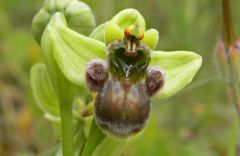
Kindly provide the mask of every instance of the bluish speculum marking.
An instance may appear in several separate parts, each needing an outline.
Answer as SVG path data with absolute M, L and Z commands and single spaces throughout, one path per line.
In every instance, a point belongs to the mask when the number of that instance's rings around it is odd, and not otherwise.
M 126 50 L 126 46 L 123 41 L 119 41 L 114 43 L 109 46 L 108 51 L 109 68 L 111 75 L 115 78 L 120 81 L 127 81 L 133 83 L 137 83 L 135 82 L 139 81 L 144 78 L 145 73 L 151 59 L 150 56 L 150 51 L 146 46 L 138 44 L 136 50 L 136 55 L 134 56 L 129 56 L 125 54 Z

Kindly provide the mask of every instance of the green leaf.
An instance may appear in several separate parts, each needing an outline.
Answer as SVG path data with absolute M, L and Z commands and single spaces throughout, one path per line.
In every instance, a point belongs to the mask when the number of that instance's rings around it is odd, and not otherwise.
M 150 65 L 152 66 L 156 66 L 162 68 L 165 72 L 166 81 L 163 88 L 162 88 L 156 97 L 161 98 L 166 98 L 172 96 L 183 88 L 189 83 L 191 82 L 194 76 L 200 67 L 202 62 L 202 60 L 201 56 L 195 53 L 191 52 L 183 51 L 167 52 L 157 51 L 153 51 L 152 55 L 152 59 Z
M 139 25 L 145 32 L 145 21 L 142 15 L 135 9 L 124 9 L 114 16 L 110 21 L 111 22 L 118 25 L 123 31 L 127 26 L 134 24 L 136 24 Z M 98 40 L 104 42 L 105 27 L 105 23 L 102 24 L 98 26 L 98 27 L 94 29 L 90 36 L 90 37 Z
M 105 28 L 105 43 L 108 44 L 113 42 L 117 40 L 122 40 L 124 38 L 124 34 L 120 27 L 116 24 L 109 22 L 107 22 Z
M 106 57 L 105 50 L 105 44 L 102 42 L 96 40 L 77 33 L 77 32 L 73 31 L 66 26 L 63 22 L 59 21 L 61 18 L 59 14 L 56 14 L 51 25 L 49 27 L 49 33 L 51 37 L 51 40 L 53 44 L 53 54 L 56 61 L 61 70 L 66 77 L 67 79 L 76 84 L 83 86 L 85 81 L 84 80 L 84 75 L 87 62 L 94 58 L 104 58 Z
M 109 136 L 106 136 L 104 140 L 98 145 L 92 156 L 113 156 L 120 155 L 120 153 L 124 146 L 127 141 L 126 139 L 122 139 L 118 138 L 108 135 Z
M 60 116 L 59 107 L 58 101 L 56 95 L 54 91 L 47 72 L 45 64 L 39 63 L 33 66 L 31 70 L 31 85 L 33 93 L 35 100 L 40 108 L 46 113 L 52 116 L 58 117 Z
M 141 41 L 141 43 L 148 45 L 151 49 L 155 49 L 156 46 L 158 42 L 159 38 L 159 34 L 157 30 L 155 29 L 150 29 L 144 32 L 144 37 Z
M 96 148 L 102 141 L 106 136 L 107 135 L 103 134 L 102 130 L 96 125 L 96 122 L 93 118 L 92 122 L 91 129 L 87 138 L 87 140 L 83 151 L 82 156 L 88 156 L 92 155 Z

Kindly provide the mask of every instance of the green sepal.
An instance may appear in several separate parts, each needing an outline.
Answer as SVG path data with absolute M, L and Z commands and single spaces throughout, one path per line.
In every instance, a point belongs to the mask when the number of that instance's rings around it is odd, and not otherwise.
M 131 9 L 125 9 L 121 11 L 113 17 L 110 21 L 111 22 L 118 25 L 123 31 L 127 26 L 135 24 L 139 26 L 144 32 L 145 30 L 145 21 L 142 15 L 135 9 Z M 105 30 L 106 23 L 104 23 L 98 26 L 98 27 L 94 29 L 90 36 L 90 37 L 98 40 L 104 42 L 104 38 Z
M 69 81 L 63 74 L 56 61 L 54 57 L 54 46 L 55 44 L 53 40 L 52 27 L 50 26 L 51 24 L 45 29 L 41 42 L 41 46 L 44 56 L 45 61 L 47 68 L 48 73 L 50 78 L 53 85 L 54 90 L 57 96 L 59 101 L 63 101 L 62 100 L 70 102 L 71 100 L 72 102 L 75 92 L 76 86 Z M 53 15 L 55 16 L 53 17 L 59 17 L 57 18 L 58 19 L 52 18 L 50 23 L 55 23 L 54 22 L 54 19 L 63 25 L 67 23 L 66 22 L 63 15 L 59 13 L 57 13 Z
M 158 42 L 159 38 L 159 34 L 157 30 L 155 29 L 150 29 L 144 32 L 144 38 L 140 41 L 142 44 L 146 44 L 147 46 L 153 50 L 154 50 Z
M 111 22 L 107 22 L 105 28 L 105 43 L 108 44 L 118 40 L 122 40 L 124 38 L 124 34 L 120 27 L 118 25 Z
M 155 97 L 158 98 L 165 98 L 169 97 L 173 95 L 182 89 L 189 83 L 190 83 L 197 72 L 201 66 L 202 60 L 201 56 L 197 54 L 192 52 L 182 51 L 167 52 L 157 51 L 153 51 L 152 54 L 152 59 L 150 65 L 151 66 L 156 66 L 162 68 L 165 72 L 165 83 L 163 87 L 158 93 Z
M 111 19 L 111 22 L 115 23 L 120 26 L 123 31 L 127 26 L 131 25 L 135 24 L 133 25 L 138 25 L 144 32 L 146 28 L 145 23 L 145 21 L 143 17 L 138 10 L 130 8 L 129 9 L 125 9 L 121 11 L 117 14 Z
M 39 107 L 41 108 L 43 112 L 50 115 L 55 117 L 59 117 L 60 116 L 59 107 L 58 101 L 49 77 L 47 71 L 46 66 L 42 63 L 37 63 L 39 64 L 35 64 L 31 69 L 31 73 L 30 78 L 31 82 L 31 86 L 33 93 L 34 98 Z
M 48 33 L 51 37 L 51 40 L 53 44 L 53 49 L 52 49 L 54 57 L 57 63 L 61 70 L 68 80 L 78 85 L 83 86 L 85 82 L 84 79 L 84 75 L 87 62 L 94 58 L 101 58 L 105 59 L 106 56 L 105 51 L 105 45 L 104 43 L 94 39 L 87 37 L 76 32 L 68 28 L 61 19 L 62 18 L 61 14 L 55 14 L 55 15 L 52 19 L 52 24 L 49 25 L 48 29 Z

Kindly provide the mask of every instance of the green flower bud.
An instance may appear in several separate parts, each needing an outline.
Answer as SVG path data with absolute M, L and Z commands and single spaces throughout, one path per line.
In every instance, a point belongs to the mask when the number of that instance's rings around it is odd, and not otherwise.
M 228 66 L 227 53 L 226 53 L 223 41 L 218 41 L 216 48 L 216 60 L 218 67 L 220 73 L 223 80 L 227 82 L 228 80 L 229 82 L 229 75 Z
M 95 22 L 94 17 L 91 10 L 88 5 L 82 2 L 75 0 L 46 0 L 44 3 L 43 7 L 35 16 L 32 23 L 32 32 L 36 40 L 40 43 L 42 35 L 51 18 L 54 13 L 59 12 L 63 13 L 65 17 L 68 27 L 80 33 L 85 35 L 89 35 L 92 30 L 95 26 Z

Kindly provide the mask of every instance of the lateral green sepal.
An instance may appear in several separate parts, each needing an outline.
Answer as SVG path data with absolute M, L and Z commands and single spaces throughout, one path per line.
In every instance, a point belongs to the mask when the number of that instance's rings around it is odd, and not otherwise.
M 155 97 L 158 98 L 165 98 L 169 97 L 173 95 L 182 89 L 188 84 L 190 83 L 197 72 L 201 66 L 202 60 L 201 56 L 197 54 L 192 52 L 182 51 L 167 52 L 157 51 L 153 51 L 152 54 L 152 59 L 150 65 L 151 66 L 156 66 L 162 68 L 165 72 L 165 79 L 166 77 L 165 83 L 162 89 Z

